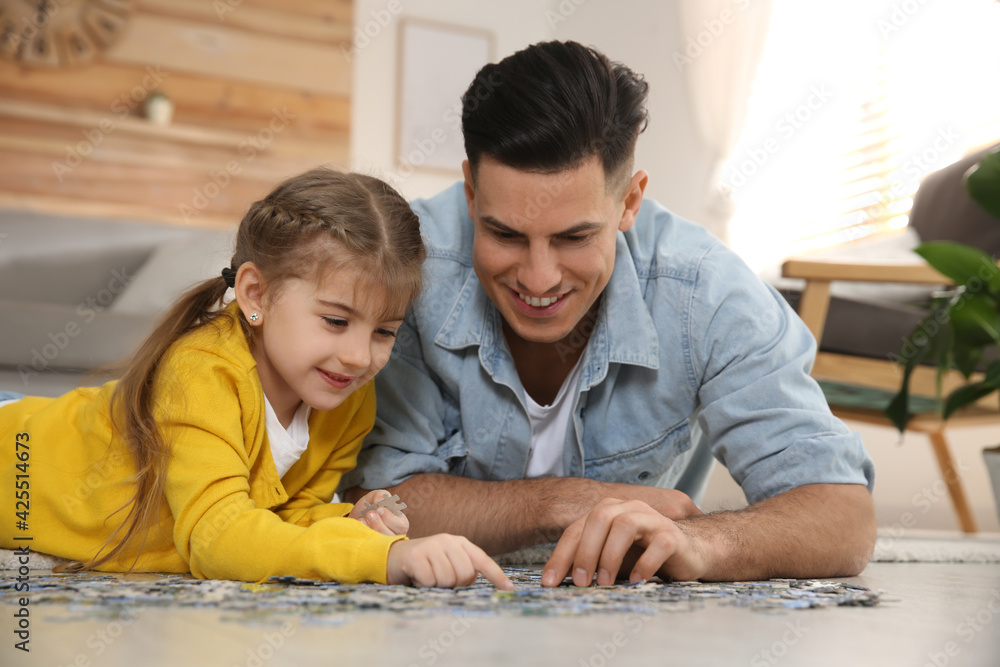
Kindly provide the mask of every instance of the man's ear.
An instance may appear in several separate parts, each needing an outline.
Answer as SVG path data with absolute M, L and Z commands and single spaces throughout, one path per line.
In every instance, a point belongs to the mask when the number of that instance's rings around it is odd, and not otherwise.
M 262 274 L 253 262 L 243 262 L 237 272 L 234 289 L 236 300 L 247 322 L 253 325 L 262 323 L 264 311 L 263 301 L 265 296 L 265 282 Z M 251 315 L 256 315 L 256 318 L 251 318 Z
M 462 169 L 464 177 L 464 191 L 467 202 L 468 214 L 470 218 L 474 220 L 474 210 L 475 188 L 471 167 L 469 160 L 465 159 L 462 164 Z
M 643 170 L 639 170 L 633 176 L 626 187 L 622 200 L 623 210 L 618 229 L 623 232 L 631 228 L 634 223 L 642 202 L 645 189 L 648 182 L 648 173 Z

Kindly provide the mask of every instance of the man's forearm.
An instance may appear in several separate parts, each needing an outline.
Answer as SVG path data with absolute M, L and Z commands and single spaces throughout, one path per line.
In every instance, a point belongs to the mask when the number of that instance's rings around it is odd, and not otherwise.
M 621 484 L 612 484 L 576 477 L 501 481 L 482 481 L 441 474 L 419 474 L 389 489 L 407 503 L 406 513 L 410 522 L 409 536 L 418 537 L 444 532 L 465 536 L 491 554 L 504 553 L 528 546 L 558 540 L 567 526 L 588 512 L 601 500 L 607 497 L 634 498 L 644 500 L 666 516 L 679 519 L 699 512 L 687 496 L 679 491 Z M 358 488 L 348 492 L 345 499 L 354 503 L 365 491 Z
M 549 478 L 503 481 L 483 481 L 442 474 L 419 474 L 389 489 L 407 503 L 406 513 L 410 521 L 409 535 L 416 538 L 442 532 L 465 536 L 491 554 L 504 553 L 528 546 L 557 540 L 568 523 L 584 512 L 571 506 L 586 504 L 588 480 L 576 478 Z
M 796 488 L 735 512 L 725 512 L 677 521 L 677 525 L 691 540 L 692 544 L 706 559 L 708 567 L 700 579 L 722 581 L 767 579 L 773 577 L 799 578 L 853 576 L 863 570 L 873 552 L 876 536 L 876 524 L 871 496 L 863 485 L 816 484 Z

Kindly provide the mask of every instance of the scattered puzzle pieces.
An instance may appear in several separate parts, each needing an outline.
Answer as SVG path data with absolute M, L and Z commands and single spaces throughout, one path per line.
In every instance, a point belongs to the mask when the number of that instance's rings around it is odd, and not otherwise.
M 237 581 L 201 580 L 182 575 L 85 573 L 37 575 L 31 577 L 31 605 L 57 605 L 48 614 L 92 619 L 103 615 L 115 618 L 125 609 L 131 613 L 140 608 L 189 607 L 218 609 L 226 620 L 245 623 L 281 622 L 295 615 L 305 622 L 325 625 L 347 623 L 367 611 L 395 612 L 410 618 L 440 614 L 465 615 L 513 615 L 578 616 L 590 614 L 653 614 L 684 611 L 694 613 L 711 605 L 726 605 L 762 612 L 838 607 L 879 606 L 883 593 L 845 582 L 777 579 L 771 581 L 716 583 L 686 582 L 662 583 L 655 580 L 643 583 L 577 588 L 568 580 L 556 588 L 542 588 L 540 569 L 504 568 L 515 585 L 515 591 L 501 592 L 481 578 L 472 586 L 453 590 L 370 584 L 343 584 L 278 575 L 256 585 Z M 15 573 L 0 575 L 0 612 L 5 613 L 22 596 Z
M 401 510 L 407 507 L 405 503 L 400 501 L 398 494 L 382 499 L 373 504 L 366 500 L 364 512 L 375 511 L 379 508 L 382 507 L 387 509 L 397 516 L 401 514 Z

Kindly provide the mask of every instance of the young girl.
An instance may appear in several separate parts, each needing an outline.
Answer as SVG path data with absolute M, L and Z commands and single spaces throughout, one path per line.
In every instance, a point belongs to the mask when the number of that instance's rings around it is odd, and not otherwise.
M 239 228 L 232 263 L 219 277 L 200 283 L 182 297 L 132 359 L 121 380 L 96 388 L 81 388 L 58 398 L 25 397 L 0 405 L 0 468 L 5 495 L 19 499 L 24 523 L 0 533 L 0 547 L 23 548 L 78 561 L 77 567 L 109 571 L 191 572 L 196 577 L 259 581 L 278 574 L 345 582 L 367 581 L 449 587 L 471 584 L 479 571 L 500 588 L 513 588 L 499 566 L 467 539 L 446 534 L 406 541 L 407 519 L 384 508 L 364 514 L 366 505 L 388 495 L 384 490 L 370 493 L 356 505 L 330 503 L 342 474 L 354 466 L 363 439 L 375 421 L 373 377 L 387 362 L 406 308 L 419 291 L 424 252 L 416 216 L 398 193 L 376 178 L 318 168 L 288 180 L 249 209 Z M 235 300 L 226 307 L 222 302 L 228 288 L 234 288 Z

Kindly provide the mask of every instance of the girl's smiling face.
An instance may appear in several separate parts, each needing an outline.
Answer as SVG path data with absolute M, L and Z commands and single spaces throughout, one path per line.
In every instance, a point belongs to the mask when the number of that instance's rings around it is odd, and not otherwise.
M 329 410 L 338 406 L 355 390 L 373 378 L 387 363 L 404 313 L 393 313 L 385 320 L 380 312 L 385 296 L 370 288 L 362 288 L 355 269 L 343 268 L 323 272 L 320 281 L 289 278 L 273 289 L 265 290 L 259 271 L 249 263 L 241 266 L 237 279 L 237 299 L 245 316 L 258 333 L 251 347 L 264 392 L 282 424 L 287 426 L 302 401 L 316 410 Z M 258 321 L 252 322 L 248 315 L 258 313 Z

